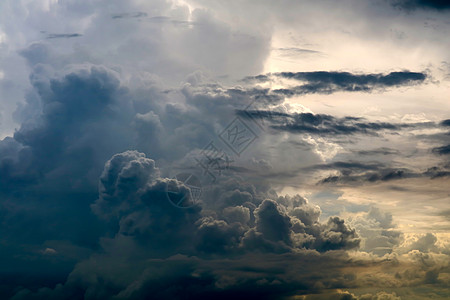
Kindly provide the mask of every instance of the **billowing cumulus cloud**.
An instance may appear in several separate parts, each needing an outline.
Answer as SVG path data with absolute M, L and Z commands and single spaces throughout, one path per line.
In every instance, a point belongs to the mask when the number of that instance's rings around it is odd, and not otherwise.
M 265 286 L 271 283 L 264 281 L 264 274 L 248 277 L 244 274 L 240 275 L 243 282 L 241 287 L 228 283 L 226 274 L 216 276 L 208 273 L 214 270 L 211 266 L 203 270 L 212 255 L 212 264 L 221 264 L 221 260 L 234 253 L 230 272 L 236 272 L 240 267 L 240 261 L 257 253 L 275 258 L 274 253 L 288 253 L 298 257 L 320 256 L 315 250 L 322 252 L 346 249 L 357 248 L 359 244 L 358 235 L 337 217 L 331 218 L 324 224 L 319 223 L 320 210 L 316 207 L 309 206 L 308 202 L 299 196 L 282 198 L 280 203 L 273 200 L 265 200 L 260 203 L 250 195 L 248 207 L 232 205 L 223 210 L 227 219 L 232 212 L 239 217 L 227 222 L 219 215 L 213 216 L 208 212 L 201 213 L 201 205 L 183 209 L 173 206 L 168 199 L 168 186 L 175 180 L 161 178 L 153 160 L 146 158 L 144 154 L 134 151 L 128 151 L 113 156 L 106 164 L 100 179 L 99 197 L 92 206 L 94 213 L 107 222 L 115 233 L 109 238 L 102 238 L 101 243 L 102 251 L 76 266 L 67 283 L 52 290 L 44 289 L 35 294 L 36 297 L 65 297 L 76 290 L 82 291 L 87 298 L 97 298 L 103 295 L 126 297 L 139 293 L 137 298 L 146 297 L 154 287 L 134 286 L 138 282 L 118 288 L 125 283 L 112 281 L 103 287 L 83 278 L 81 283 L 76 278 L 94 267 L 93 263 L 98 260 L 100 264 L 116 264 L 118 260 L 125 260 L 127 273 L 133 263 L 150 259 L 147 270 L 135 275 L 137 280 L 154 281 L 147 277 L 158 264 L 157 257 L 162 260 L 158 263 L 171 264 L 171 260 L 180 272 L 180 278 L 173 274 L 164 279 L 173 284 L 172 280 L 193 280 L 199 284 L 196 290 L 189 292 L 192 287 L 180 286 L 178 291 L 161 291 L 157 293 L 179 296 L 182 291 L 203 297 L 223 291 L 233 293 L 249 285 L 248 295 L 258 295 L 255 284 Z M 25 290 L 16 294 L 16 299 L 32 296 Z M 189 187 L 179 183 L 183 187 L 178 190 L 180 194 L 189 193 Z M 113 280 L 106 274 L 100 273 L 101 282 Z M 236 192 L 247 189 L 247 187 L 234 186 Z M 292 217 L 287 213 L 292 209 Z M 250 213 L 255 221 L 250 221 Z M 200 272 L 197 276 L 191 272 Z M 205 202 L 204 209 L 209 207 Z
M 106 164 L 100 180 L 99 197 L 92 208 L 100 218 L 113 223 L 116 232 L 110 237 L 101 238 L 102 251 L 77 264 L 66 282 L 51 289 L 43 288 L 36 292 L 24 289 L 16 293 L 13 299 L 69 298 L 78 295 L 90 299 L 115 297 L 121 299 L 141 299 L 151 296 L 179 298 L 183 295 L 199 298 L 218 296 L 244 295 L 248 297 L 262 296 L 274 298 L 316 291 L 344 284 L 358 284 L 358 277 L 339 273 L 345 269 L 373 263 L 377 258 L 349 256 L 341 250 L 358 248 L 360 241 L 356 232 L 337 217 L 330 218 L 326 223 L 319 223 L 320 209 L 309 204 L 307 200 L 299 196 L 281 197 L 278 201 L 265 200 L 249 209 L 242 206 L 230 206 L 225 211 L 245 212 L 229 223 L 218 215 L 213 216 L 196 206 L 186 209 L 180 209 L 171 205 L 167 198 L 167 186 L 171 180 L 161 178 L 154 161 L 135 151 L 128 151 L 113 156 Z M 368 236 L 365 247 L 369 250 L 375 238 L 395 238 L 395 234 L 388 235 L 386 230 L 393 227 L 392 216 L 374 208 L 367 213 L 367 217 L 355 222 L 363 234 Z M 409 246 L 412 252 L 407 252 L 413 263 L 416 256 L 431 251 L 426 246 L 428 235 Z M 442 269 L 434 269 L 436 264 L 432 263 L 425 269 L 438 275 Z M 180 183 L 184 187 L 178 191 L 182 194 L 187 193 L 190 188 Z M 399 262 L 391 265 L 388 260 L 384 263 L 389 268 L 396 268 Z M 328 273 L 321 273 L 317 270 L 323 265 L 328 269 Z M 383 230 L 379 234 L 372 230 L 377 226 Z M 369 299 L 369 294 L 354 299 Z M 254 222 L 250 222 L 249 213 L 254 215 Z M 309 280 L 312 271 L 316 282 Z M 426 275 L 425 281 L 430 280 L 432 275 Z M 371 225 L 366 220 L 376 222 Z M 433 261 L 443 259 L 438 256 Z
M 2 161 L 2 195 L 12 203 L 20 201 L 28 206 L 39 200 L 42 189 L 64 196 L 63 204 L 81 211 L 74 215 L 61 210 L 61 215 L 50 220 L 72 227 L 82 215 L 86 219 L 85 228 L 65 230 L 63 237 L 68 240 L 69 248 L 54 244 L 33 254 L 36 261 L 62 259 L 75 266 L 66 280 L 53 287 L 50 280 L 37 290 L 30 286 L 19 290 L 12 285 L 6 287 L 4 292 L 16 299 L 62 299 L 71 297 L 141 299 L 151 296 L 179 298 L 186 294 L 190 297 L 203 298 L 220 295 L 269 296 L 273 298 L 324 291 L 340 286 L 353 286 L 358 279 L 344 272 L 349 258 L 345 250 L 365 251 L 374 255 L 390 254 L 401 241 L 401 234 L 392 229 L 392 218 L 372 208 L 366 216 L 372 222 L 353 221 L 349 224 L 342 218 L 334 216 L 321 220 L 322 210 L 301 196 L 280 196 L 268 184 L 248 184 L 229 172 L 218 176 L 219 181 L 204 190 L 201 201 L 192 207 L 182 208 L 173 205 L 169 193 L 176 186 L 176 198 L 192 197 L 192 187 L 162 174 L 171 168 L 159 170 L 158 163 L 185 161 L 182 151 L 166 152 L 178 145 L 180 140 L 164 138 L 163 132 L 177 134 L 190 133 L 190 141 L 183 146 L 201 149 L 205 142 L 202 134 L 212 136 L 213 130 L 197 116 L 204 114 L 204 104 L 210 101 L 215 108 L 232 117 L 237 115 L 231 101 L 239 101 L 228 95 L 201 93 L 210 89 L 196 89 L 194 94 L 187 85 L 178 92 L 178 97 L 185 97 L 185 102 L 165 103 L 165 92 L 154 91 L 156 97 L 144 104 L 136 92 L 125 86 L 120 74 L 102 66 L 89 65 L 73 66 L 60 74 L 38 64 L 31 76 L 32 88 L 27 97 L 27 104 L 18 110 L 24 121 L 14 135 L 1 141 Z M 11 229 L 26 225 L 22 221 L 13 225 L 20 215 L 39 224 L 46 214 L 31 216 L 25 208 L 5 205 L 2 210 Z M 314 170 L 352 169 L 360 172 L 379 171 L 380 165 L 349 162 L 315 165 Z M 29 243 L 34 248 L 61 238 L 59 231 L 50 231 L 51 224 L 34 228 L 35 236 Z M 14 241 L 25 236 L 5 236 L 9 250 L 15 250 Z M 209 122 L 226 125 L 223 115 L 209 115 Z M 69 252 L 82 246 L 87 248 L 87 254 L 73 257 Z M 428 252 L 418 240 L 408 251 Z M 79 234 L 96 227 L 89 239 L 79 239 Z M 436 282 L 439 271 L 431 270 L 426 280 Z M 333 268 L 330 273 L 322 274 L 316 270 L 322 265 Z M 190 131 L 187 120 L 197 127 L 196 131 Z M 16 187 L 24 189 L 22 194 L 14 194 Z M 368 265 L 379 258 L 365 258 Z M 121 151 L 136 148 L 149 154 L 133 150 Z M 88 201 L 79 203 L 83 195 Z M 23 264 L 21 256 L 14 259 Z M 334 117 L 322 117 L 327 122 Z M 357 267 L 358 260 L 350 259 Z M 50 265 L 57 268 L 57 260 Z M 155 160 L 151 159 L 151 153 L 155 153 Z M 283 117 L 291 115 L 279 113 Z M 319 282 L 310 279 L 319 278 Z

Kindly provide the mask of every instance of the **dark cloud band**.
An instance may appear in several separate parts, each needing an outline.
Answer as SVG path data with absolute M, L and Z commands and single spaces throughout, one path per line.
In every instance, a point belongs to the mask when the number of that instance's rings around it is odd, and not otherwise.
M 75 33 L 70 33 L 60 34 L 56 34 L 52 33 L 54 34 L 49 34 L 47 35 L 47 39 L 57 39 L 66 38 L 66 39 L 70 38 L 81 37 L 82 35 L 83 34 Z
M 407 85 L 421 84 L 428 76 L 422 72 L 413 72 L 407 71 L 393 72 L 386 74 L 356 74 L 345 72 L 315 71 L 317 72 L 284 72 L 246 77 L 243 81 L 252 81 L 263 82 L 271 80 L 273 77 L 277 78 L 290 79 L 303 82 L 303 84 L 295 87 L 278 89 L 273 90 L 273 93 L 290 96 L 316 93 L 323 94 L 329 94 L 340 91 L 351 92 L 369 92 L 374 90 Z
M 245 118 L 260 120 L 269 120 L 271 128 L 281 131 L 285 131 L 293 133 L 305 133 L 323 135 L 352 135 L 356 134 L 375 135 L 379 132 L 385 130 L 398 131 L 407 128 L 419 128 L 435 126 L 433 122 L 419 123 L 399 123 L 377 122 L 369 122 L 363 118 L 355 117 L 350 117 L 338 118 L 330 115 L 306 113 L 298 113 L 292 114 L 262 110 L 238 110 L 237 114 Z
M 391 0 L 393 6 L 409 10 L 420 9 L 446 10 L 450 9 L 450 1 L 446 0 Z

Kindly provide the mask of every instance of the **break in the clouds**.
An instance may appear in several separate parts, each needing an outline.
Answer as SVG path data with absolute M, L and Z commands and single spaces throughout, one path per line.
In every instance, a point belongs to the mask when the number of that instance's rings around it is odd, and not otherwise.
M 448 299 L 450 282 L 449 157 L 449 41 L 448 6 L 445 1 L 290 1 L 230 2 L 217 1 L 2 1 L 0 12 L 0 299 L 315 299 Z

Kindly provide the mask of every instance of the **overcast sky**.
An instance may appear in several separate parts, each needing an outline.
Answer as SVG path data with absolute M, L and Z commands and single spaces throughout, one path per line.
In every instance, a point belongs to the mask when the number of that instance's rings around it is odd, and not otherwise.
M 113 0 L 4 0 L 0 2 L 0 294 L 4 299 L 446 299 L 450 298 L 450 2 L 438 0 L 246 1 L 186 0 L 117 1 Z

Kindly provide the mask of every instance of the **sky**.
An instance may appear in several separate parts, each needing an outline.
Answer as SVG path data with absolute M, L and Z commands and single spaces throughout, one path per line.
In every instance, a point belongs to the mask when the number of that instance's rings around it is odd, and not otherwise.
M 118 0 L 1 0 L 0 5 L 0 299 L 346 299 L 359 300 L 450 299 L 450 2 L 445 0 L 320 0 L 316 1 Z

